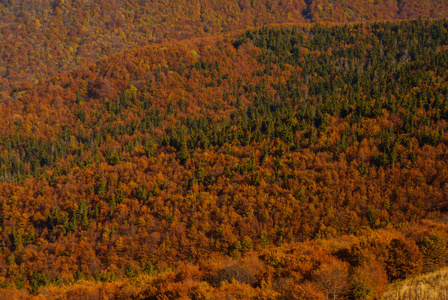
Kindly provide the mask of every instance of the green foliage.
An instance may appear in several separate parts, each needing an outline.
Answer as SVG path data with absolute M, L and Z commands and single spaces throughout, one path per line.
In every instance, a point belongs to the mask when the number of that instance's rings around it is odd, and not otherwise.
M 128 264 L 125 268 L 125 273 L 126 277 L 131 278 L 132 278 L 138 275 L 138 270 L 133 267 L 132 265 Z
M 433 232 L 423 237 L 423 238 L 418 244 L 419 248 L 423 255 L 424 259 L 424 271 L 429 272 L 434 271 L 446 265 L 448 261 L 448 254 L 447 241 L 439 233 Z
M 50 279 L 48 275 L 44 273 L 39 272 L 36 270 L 35 269 L 29 279 L 30 285 L 30 291 L 32 294 L 36 294 L 41 286 L 45 286 L 49 284 L 50 283 Z
M 349 283 L 348 298 L 354 300 L 358 300 L 371 299 L 373 295 L 373 289 L 368 280 L 361 275 L 357 274 L 354 274 L 350 279 Z

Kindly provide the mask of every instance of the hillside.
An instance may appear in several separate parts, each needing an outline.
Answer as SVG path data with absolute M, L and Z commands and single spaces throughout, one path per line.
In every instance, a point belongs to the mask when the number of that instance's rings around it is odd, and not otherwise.
M 382 299 L 395 299 L 402 300 L 400 299 L 412 300 L 427 299 L 429 300 L 444 299 L 448 298 L 448 269 L 444 269 L 414 278 L 409 279 L 392 286 L 384 293 Z
M 448 262 L 447 239 L 448 153 L 446 132 L 448 128 L 448 20 L 421 20 L 329 26 L 320 24 L 263 27 L 238 34 L 164 43 L 125 51 L 71 71 L 62 72 L 35 85 L 25 84 L 13 91 L 9 99 L 0 103 L 0 232 L 0 280 L 3 295 L 18 293 L 45 294 L 53 287 L 68 298 L 124 293 L 121 283 L 128 287 L 126 297 L 204 298 L 230 294 L 237 298 L 322 299 L 331 295 L 359 299 L 378 296 L 387 283 L 440 268 Z M 144 282 L 138 286 L 128 284 L 138 277 Z
M 76 0 L 0 0 L 0 57 L 2 61 L 0 65 L 0 100 L 9 97 L 11 90 L 26 82 L 34 84 L 53 76 L 61 71 L 70 70 L 83 65 L 93 63 L 98 59 L 140 46 L 145 46 L 161 42 L 222 34 L 275 23 L 332 22 L 343 22 L 389 20 L 421 17 L 426 18 L 448 17 L 448 6 L 445 0 L 427 0 L 423 1 L 405 0 L 363 0 L 359 1 L 325 0 L 291 0 L 285 1 L 269 0 L 247 1 L 249 0 L 227 1 L 196 0 L 192 1 L 164 1 L 116 0 L 108 1 Z

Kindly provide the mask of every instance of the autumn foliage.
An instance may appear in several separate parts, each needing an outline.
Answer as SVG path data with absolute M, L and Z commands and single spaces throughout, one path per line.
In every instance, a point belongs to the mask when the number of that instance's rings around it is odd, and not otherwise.
M 282 299 L 371 299 L 379 297 L 388 283 L 442 268 L 448 261 L 448 228 L 447 219 L 448 167 L 447 138 L 448 122 L 448 24 L 446 20 L 421 20 L 341 25 L 276 25 L 215 37 L 167 42 L 120 52 L 78 67 L 50 67 L 52 71 L 37 82 L 18 84 L 0 101 L 0 294 L 8 298 L 32 295 L 71 299 L 124 298 L 147 299 L 195 298 Z M 52 8 L 55 15 L 74 3 L 60 1 Z
M 269 24 L 324 22 L 352 22 L 403 19 L 412 18 L 440 18 L 448 16 L 448 7 L 445 0 L 378 0 L 374 1 L 368 0 L 347 1 L 337 0 L 294 0 L 284 1 L 270 0 L 172 1 L 109 0 L 105 1 L 81 0 L 2 0 L 0 4 L 0 54 L 2 61 L 0 69 L 0 96 L 9 97 L 10 91 L 25 83 L 37 83 L 42 79 L 54 77 L 59 72 L 73 69 L 128 49 L 162 42 L 208 36 L 243 30 Z

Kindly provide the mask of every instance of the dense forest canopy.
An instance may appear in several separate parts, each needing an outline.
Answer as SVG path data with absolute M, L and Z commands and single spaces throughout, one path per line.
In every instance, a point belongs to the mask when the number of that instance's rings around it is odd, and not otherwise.
M 70 70 L 127 49 L 154 44 L 159 42 L 220 34 L 275 23 L 332 22 L 345 22 L 386 20 L 412 18 L 439 18 L 448 16 L 448 6 L 446 0 L 361 0 L 353 1 L 331 0 L 293 0 L 281 1 L 273 0 L 239 1 L 220 0 L 170 1 L 114 0 L 104 1 L 82 0 L 0 0 L 0 60 L 0 99 L 10 97 L 10 92 L 24 83 L 34 84 L 53 76 L 61 71 Z
M 128 50 L 53 76 L 34 84 L 17 85 L 0 105 L 0 283 L 5 293 L 16 287 L 38 295 L 51 286 L 66 297 L 98 293 L 116 297 L 173 298 L 184 296 L 197 299 L 230 294 L 237 298 L 320 299 L 333 296 L 361 299 L 379 296 L 387 283 L 437 269 L 448 262 L 448 171 L 447 132 L 448 104 L 448 20 L 417 20 L 343 25 L 281 25 L 264 27 L 230 35 L 164 43 Z M 70 294 L 57 287 L 81 282 L 90 283 Z M 45 10 L 73 4 L 68 1 L 55 5 L 42 1 Z M 94 282 L 108 282 L 110 289 L 97 291 Z M 125 278 L 140 278 L 145 284 L 129 283 Z M 134 3 L 116 3 L 114 11 Z M 10 9 L 17 6 L 7 1 L 2 11 Z M 308 10 L 307 19 L 315 13 Z

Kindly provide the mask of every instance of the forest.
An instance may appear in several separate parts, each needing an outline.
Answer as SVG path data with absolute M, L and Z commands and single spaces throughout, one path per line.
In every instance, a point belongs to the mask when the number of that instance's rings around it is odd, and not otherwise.
M 94 63 L 99 59 L 138 47 L 164 42 L 210 36 L 239 31 L 271 24 L 327 22 L 352 22 L 419 18 L 437 18 L 448 17 L 448 3 L 444 0 L 358 0 L 354 1 L 336 0 L 208 0 L 175 1 L 155 0 L 150 1 L 136 0 L 0 0 L 0 98 L 9 98 L 10 91 L 24 83 L 38 84 L 42 80 L 47 80 L 64 71 L 72 70 L 84 65 Z
M 0 58 L 0 181 L 0 299 L 380 299 L 390 285 L 443 269 L 448 266 L 448 135 L 448 20 L 444 1 L 309 1 L 191 1 L 108 1 L 0 1 Z

